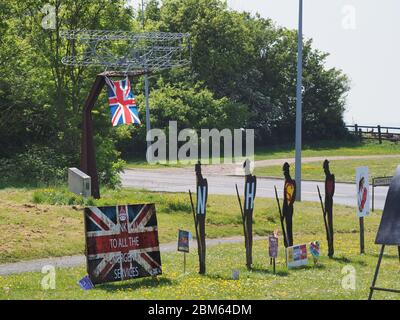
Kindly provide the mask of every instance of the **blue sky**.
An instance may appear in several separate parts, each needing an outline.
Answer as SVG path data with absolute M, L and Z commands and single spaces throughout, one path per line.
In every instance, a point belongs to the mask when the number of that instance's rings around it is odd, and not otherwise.
M 334 66 L 341 69 L 351 78 L 351 89 L 347 101 L 347 109 L 344 120 L 348 123 L 394 125 L 400 126 L 400 106 L 398 100 L 398 94 L 400 90 L 400 0 L 304 0 L 304 36 L 314 39 L 314 46 L 319 49 L 331 53 L 326 64 L 330 67 Z M 297 28 L 298 0 L 228 0 L 229 6 L 234 9 L 260 13 L 264 17 L 270 17 L 279 25 L 291 28 Z
M 334 67 L 342 69 L 351 79 L 351 90 L 348 96 L 345 117 L 346 123 L 393 125 L 400 126 L 400 107 L 397 96 L 400 91 L 400 0 L 304 0 L 304 37 L 313 38 L 315 47 L 330 54 L 327 61 L 327 67 Z M 298 0 L 227 0 L 229 7 L 239 11 L 244 10 L 253 13 L 259 12 L 261 16 L 270 18 L 275 21 L 278 25 L 290 28 L 297 28 L 298 10 Z M 138 0 L 133 0 L 136 9 Z

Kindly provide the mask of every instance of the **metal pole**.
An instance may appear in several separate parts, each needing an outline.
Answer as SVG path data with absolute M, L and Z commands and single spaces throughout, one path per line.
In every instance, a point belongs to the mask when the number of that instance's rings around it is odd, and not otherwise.
M 148 76 L 146 72 L 144 76 L 145 88 L 145 99 L 146 119 L 146 137 L 147 135 L 151 128 L 150 125 L 150 120 L 149 101 L 149 89 Z M 142 0 L 141 3 L 142 19 L 141 24 L 142 22 L 142 28 L 144 31 L 145 19 L 144 4 L 144 0 Z M 147 147 L 148 149 L 151 144 L 150 141 L 147 141 Z
M 377 279 L 381 263 L 382 259 L 384 253 L 385 245 L 382 245 L 378 260 L 374 275 L 374 276 L 372 284 L 370 288 L 370 293 L 368 299 L 369 300 L 373 299 L 372 298 L 373 292 L 375 288 L 375 286 Z
M 150 129 L 150 120 L 149 101 L 149 90 L 148 75 L 146 74 L 144 75 L 145 89 L 145 99 L 146 117 L 146 136 Z M 147 147 L 149 147 L 151 142 L 149 141 L 147 141 Z
M 295 168 L 296 192 L 296 200 L 301 202 L 301 162 L 302 140 L 302 56 L 303 46 L 302 42 L 303 6 L 303 0 L 299 0 L 299 15 L 298 38 L 298 50 L 297 73 L 297 79 L 296 102 L 296 128 L 295 147 L 296 151 Z
M 141 7 L 142 15 L 141 19 L 142 17 L 142 29 L 144 29 L 144 0 L 141 1 Z

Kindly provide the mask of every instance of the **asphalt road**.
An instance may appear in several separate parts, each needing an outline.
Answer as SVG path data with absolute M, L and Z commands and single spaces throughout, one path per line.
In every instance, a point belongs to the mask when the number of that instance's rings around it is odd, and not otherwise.
M 132 169 L 126 170 L 121 174 L 123 187 L 141 188 L 153 191 L 176 192 L 186 192 L 190 189 L 195 192 L 195 175 L 193 169 L 181 168 L 170 168 L 166 169 Z M 237 182 L 240 191 L 244 189 L 244 177 L 220 174 L 212 174 L 202 174 L 208 180 L 209 190 L 209 194 L 232 195 L 236 195 L 235 186 Z M 351 206 L 356 206 L 356 184 L 336 183 L 336 190 L 334 198 L 335 203 Z M 258 177 L 257 184 L 257 197 L 275 198 L 274 186 L 277 187 L 280 197 L 282 197 L 283 184 L 283 180 L 279 179 L 264 178 Z M 319 185 L 322 193 L 324 190 L 324 182 L 303 181 L 302 186 L 302 201 L 319 201 L 317 190 L 317 185 Z M 375 189 L 375 209 L 383 209 L 388 187 L 379 187 Z

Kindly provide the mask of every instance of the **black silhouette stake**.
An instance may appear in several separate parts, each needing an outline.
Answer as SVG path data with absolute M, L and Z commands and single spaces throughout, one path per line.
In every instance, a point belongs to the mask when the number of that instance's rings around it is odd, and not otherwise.
M 335 191 L 335 176 L 330 171 L 329 164 L 329 160 L 324 160 L 323 167 L 325 175 L 325 215 L 324 215 L 327 222 L 328 251 L 328 255 L 331 259 L 334 254 L 334 240 L 333 217 L 333 198 Z
M 376 238 L 375 243 L 382 245 L 380 252 L 371 287 L 370 288 L 370 293 L 368 299 L 371 301 L 374 291 L 382 291 L 400 293 L 400 290 L 376 287 L 376 283 L 384 252 L 385 246 L 388 245 L 393 245 L 398 246 L 399 258 L 400 260 L 400 166 L 398 166 L 389 188 L 380 224 Z
M 196 194 L 197 198 L 196 205 L 196 217 L 198 228 L 198 233 L 200 244 L 199 259 L 200 267 L 199 274 L 205 274 L 206 270 L 206 265 L 205 261 L 206 253 L 205 228 L 206 209 L 208 194 L 208 186 L 207 179 L 204 179 L 201 172 L 201 163 L 199 162 L 195 165 L 196 179 Z
M 254 205 L 254 201 L 256 194 L 256 183 L 257 185 L 256 176 L 251 175 L 250 166 L 250 162 L 247 158 L 243 165 L 245 172 L 244 205 L 244 209 L 242 206 L 238 190 L 236 184 L 236 190 L 240 207 L 241 208 L 243 227 L 244 225 L 244 231 L 246 254 L 246 267 L 250 270 L 252 266 L 252 248 L 253 240 L 252 231 L 253 215 Z
M 295 201 L 296 195 L 296 185 L 295 180 L 292 179 L 290 175 L 290 166 L 286 161 L 283 166 L 283 173 L 285 178 L 284 187 L 283 214 L 284 219 L 286 224 L 286 228 L 287 242 L 288 246 L 293 246 L 293 214 L 294 210 L 293 205 Z

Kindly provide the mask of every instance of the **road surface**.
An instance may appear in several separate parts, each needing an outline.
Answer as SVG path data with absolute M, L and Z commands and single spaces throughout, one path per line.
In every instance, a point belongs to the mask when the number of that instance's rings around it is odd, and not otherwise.
M 186 192 L 190 189 L 195 192 L 195 174 L 193 168 L 165 168 L 161 169 L 127 169 L 121 175 L 123 187 L 129 187 L 145 189 L 153 191 L 176 192 Z M 238 184 L 239 190 L 243 190 L 244 186 L 244 180 L 243 176 L 236 176 L 225 174 L 211 173 L 211 171 L 203 170 L 203 176 L 208 179 L 209 190 L 209 194 L 230 195 L 235 195 L 235 184 Z M 336 189 L 334 199 L 335 203 L 351 206 L 356 206 L 356 188 L 355 184 L 343 183 L 336 183 Z M 280 196 L 282 195 L 283 185 L 283 180 L 269 178 L 257 177 L 257 197 L 275 198 L 274 189 L 276 185 Z M 317 190 L 317 184 L 322 192 L 324 192 L 324 183 L 313 181 L 303 181 L 302 186 L 302 201 L 319 201 Z M 375 189 L 375 209 L 383 209 L 388 187 L 379 187 Z

